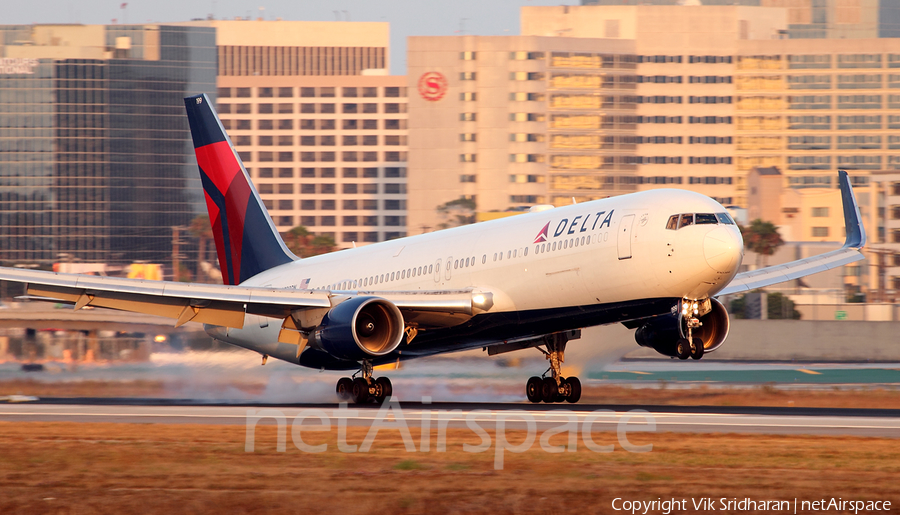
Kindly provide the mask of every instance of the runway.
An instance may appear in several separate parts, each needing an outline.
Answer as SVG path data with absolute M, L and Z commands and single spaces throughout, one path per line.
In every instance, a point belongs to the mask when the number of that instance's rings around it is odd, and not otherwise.
M 377 406 L 341 406 L 333 404 L 207 404 L 165 399 L 47 399 L 42 401 L 0 405 L 0 422 L 29 422 L 201 424 L 246 425 L 249 417 L 260 417 L 258 424 L 276 424 L 276 417 L 282 417 L 290 425 L 298 415 L 314 416 L 299 422 L 320 425 L 319 416 L 327 417 L 333 425 L 343 419 L 348 426 L 369 426 L 376 420 L 394 422 L 402 418 L 414 431 L 425 421 L 433 427 L 440 421 L 449 427 L 470 428 L 475 424 L 489 430 L 502 424 L 505 429 L 526 429 L 531 425 L 540 431 L 574 422 L 582 427 L 589 422 L 593 431 L 615 431 L 627 424 L 627 430 L 697 433 L 743 433 L 789 435 L 843 435 L 900 438 L 900 410 L 879 410 L 796 408 L 758 408 L 588 405 L 576 404 L 533 405 L 521 403 L 398 403 L 381 411 Z

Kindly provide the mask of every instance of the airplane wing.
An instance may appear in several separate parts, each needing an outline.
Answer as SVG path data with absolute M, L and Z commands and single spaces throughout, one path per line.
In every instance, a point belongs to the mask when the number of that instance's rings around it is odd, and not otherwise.
M 93 276 L 11 268 L 0 268 L 0 280 L 27 283 L 27 295 L 45 299 L 74 303 L 76 310 L 88 305 L 125 311 L 157 315 L 175 319 L 175 327 L 191 321 L 235 328 L 243 328 L 245 313 L 285 319 L 300 311 L 315 309 L 328 309 L 352 296 L 376 296 L 391 301 L 403 312 L 406 321 L 415 321 L 420 328 L 441 327 L 459 324 L 492 306 L 491 293 L 470 290 L 450 291 L 339 291 L 283 289 L 243 286 L 215 285 Z
M 839 184 L 841 191 L 846 233 L 844 245 L 840 249 L 811 257 L 782 264 L 738 274 L 727 287 L 717 294 L 721 296 L 754 289 L 792 280 L 864 259 L 861 249 L 866 244 L 866 233 L 861 221 L 860 211 L 849 181 L 848 173 L 839 169 Z

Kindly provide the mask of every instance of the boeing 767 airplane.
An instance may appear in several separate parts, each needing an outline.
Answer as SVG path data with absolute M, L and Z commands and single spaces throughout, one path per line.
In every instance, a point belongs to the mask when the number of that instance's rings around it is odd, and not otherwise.
M 224 284 L 215 285 L 137 280 L 1 268 L 0 279 L 25 283 L 30 296 L 72 303 L 76 309 L 93 306 L 171 317 L 175 326 L 200 321 L 212 338 L 313 369 L 355 371 L 337 382 L 337 395 L 358 403 L 381 402 L 393 393 L 388 377 L 373 378 L 374 365 L 482 347 L 490 355 L 531 348 L 539 349 L 550 362 L 546 373 L 527 380 L 526 395 L 531 402 L 578 402 L 582 391 L 579 379 L 560 375 L 567 341 L 579 338 L 581 328 L 619 322 L 634 330 L 637 343 L 668 356 L 698 359 L 722 346 L 729 332 L 729 315 L 716 297 L 787 281 L 860 260 L 866 238 L 859 211 L 846 171 L 839 171 L 847 240 L 840 249 L 802 260 L 738 274 L 743 255 L 742 234 L 724 207 L 710 198 L 687 190 L 658 189 L 562 207 L 536 206 L 522 215 L 379 243 L 304 259 L 294 256 L 281 239 L 206 94 L 184 99 Z

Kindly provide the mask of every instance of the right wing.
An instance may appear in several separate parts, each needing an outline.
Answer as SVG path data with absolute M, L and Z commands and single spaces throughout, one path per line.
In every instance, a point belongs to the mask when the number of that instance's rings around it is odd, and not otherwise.
M 71 303 L 78 309 L 88 305 L 124 311 L 157 315 L 174 319 L 176 327 L 190 321 L 235 328 L 243 328 L 245 313 L 283 319 L 304 317 L 304 311 L 327 310 L 352 296 L 376 296 L 392 302 L 401 310 L 407 322 L 413 322 L 420 328 L 448 327 L 465 322 L 477 313 L 490 310 L 494 306 L 491 292 L 470 290 L 390 291 L 340 291 L 289 289 L 235 285 L 213 285 L 164 281 L 156 281 L 60 273 L 13 268 L 0 268 L 0 280 L 26 283 L 26 291 L 30 296 Z
M 782 264 L 737 274 L 730 284 L 716 295 L 726 295 L 755 289 L 800 278 L 861 260 L 866 257 L 860 252 L 866 242 L 866 233 L 861 221 L 860 210 L 851 186 L 847 172 L 839 170 L 839 184 L 841 191 L 846 233 L 845 243 L 840 249 L 811 257 Z

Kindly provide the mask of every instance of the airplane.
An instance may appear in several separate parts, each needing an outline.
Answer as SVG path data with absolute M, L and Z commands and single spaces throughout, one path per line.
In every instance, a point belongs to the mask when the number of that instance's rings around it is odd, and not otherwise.
M 561 375 L 567 342 L 580 338 L 581 328 L 618 323 L 634 329 L 637 343 L 670 357 L 699 359 L 722 346 L 729 332 L 729 313 L 716 297 L 792 280 L 862 259 L 866 236 L 847 172 L 838 171 L 847 237 L 841 249 L 784 264 L 738 274 L 743 257 L 743 241 L 739 228 L 723 206 L 707 196 L 686 190 L 656 189 L 560 207 L 536 206 L 520 215 L 299 259 L 285 246 L 207 95 L 201 94 L 184 99 L 224 285 L 141 280 L 0 268 L 0 280 L 26 283 L 30 297 L 74 304 L 75 310 L 92 306 L 171 317 L 176 327 L 191 321 L 201 323 L 212 338 L 262 354 L 313 369 L 356 371 L 336 383 L 338 397 L 358 403 L 383 402 L 394 394 L 389 377 L 374 377 L 374 367 L 432 355 L 482 348 L 490 355 L 535 348 L 550 362 L 547 371 L 526 381 L 526 398 L 532 402 L 578 402 L 582 390 L 579 378 Z

